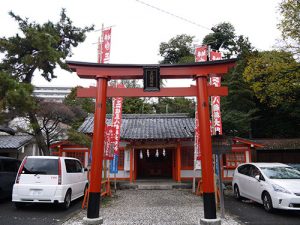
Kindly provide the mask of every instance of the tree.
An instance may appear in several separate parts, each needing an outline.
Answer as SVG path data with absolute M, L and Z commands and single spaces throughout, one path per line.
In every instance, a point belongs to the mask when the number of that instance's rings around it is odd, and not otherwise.
M 264 52 L 260 52 L 256 54 L 249 59 L 248 65 L 245 70 L 243 74 L 244 77 L 254 91 L 257 98 L 263 103 L 271 107 L 276 107 L 287 103 L 292 104 L 298 101 L 297 96 L 300 89 L 300 68 L 298 63 L 294 59 L 291 53 L 280 51 L 266 51 Z
M 225 54 L 225 58 L 229 58 L 233 53 L 236 45 L 235 40 L 236 36 L 235 34 L 235 30 L 232 24 L 223 22 L 211 28 L 213 32 L 205 36 L 202 42 L 204 46 L 205 45 L 210 45 L 212 49 L 216 50 L 220 50 L 220 48 L 224 49 L 229 51 Z
M 39 74 L 49 81 L 56 77 L 53 70 L 59 65 L 62 69 L 69 70 L 65 61 L 66 57 L 71 56 L 72 52 L 71 49 L 85 40 L 87 32 L 93 30 L 93 26 L 81 28 L 74 26 L 71 20 L 67 16 L 64 8 L 60 15 L 60 22 L 54 23 L 49 21 L 43 24 L 38 24 L 34 22 L 29 22 L 28 19 L 23 19 L 12 12 L 8 13 L 17 21 L 21 33 L 9 38 L 0 38 L 0 52 L 4 54 L 4 58 L 0 64 L 0 70 L 6 72 L 20 82 L 30 84 L 34 75 L 35 74 Z M 29 109 L 26 113 L 34 130 L 34 134 L 38 145 L 45 155 L 49 155 L 49 151 L 44 139 L 34 110 Z
M 251 122 L 256 119 L 255 114 L 257 111 L 254 94 L 248 83 L 247 84 L 242 75 L 247 64 L 247 57 L 253 52 L 253 48 L 247 37 L 240 35 L 236 35 L 234 27 L 229 23 L 220 23 L 212 28 L 213 33 L 206 35 L 203 40 L 203 44 L 211 45 L 211 48 L 215 50 L 222 50 L 222 52 L 226 58 L 239 57 L 239 60 L 234 68 L 227 73 L 222 79 L 222 85 L 228 86 L 229 92 L 228 96 L 221 99 L 221 106 L 222 118 L 223 132 L 227 134 L 236 135 L 246 137 L 251 137 Z
M 300 1 L 298 0 L 284 0 L 280 3 L 279 8 L 279 10 L 282 17 L 281 21 L 278 25 L 278 27 L 281 31 L 283 39 L 285 42 L 285 50 L 289 50 L 299 58 L 300 54 L 300 31 L 299 33 L 300 27 Z
M 159 53 L 163 58 L 163 60 L 159 63 L 166 64 L 185 63 L 190 62 L 194 62 L 193 45 L 192 45 L 194 37 L 184 34 L 180 34 L 182 35 L 177 35 L 176 37 L 172 38 L 167 42 L 169 43 L 163 42 L 161 43 L 159 49 Z
M 159 102 L 156 104 L 154 104 L 155 110 L 156 108 L 156 113 L 187 113 L 192 117 L 194 117 L 195 111 L 195 103 L 193 99 L 190 99 L 182 97 L 178 97 L 174 98 L 161 98 Z
M 44 135 L 48 149 L 49 149 L 51 144 L 66 137 L 68 127 L 70 127 L 66 125 L 69 124 L 76 119 L 75 115 L 69 107 L 62 103 L 52 102 L 40 102 L 39 105 L 39 110 L 37 110 L 36 114 L 39 121 L 39 125 Z
M 33 88 L 32 84 L 20 83 L 12 77 L 5 72 L 0 72 L 0 123 L 7 123 L 16 116 L 25 116 L 25 112 L 30 110 L 34 110 L 37 106 L 35 101 L 32 96 Z

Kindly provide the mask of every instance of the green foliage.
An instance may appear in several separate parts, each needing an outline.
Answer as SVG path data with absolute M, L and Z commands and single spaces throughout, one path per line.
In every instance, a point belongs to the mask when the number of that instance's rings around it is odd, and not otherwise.
M 66 97 L 64 100 L 64 104 L 71 106 L 77 106 L 81 108 L 87 113 L 94 113 L 95 108 L 95 104 L 92 98 L 78 98 L 77 95 L 77 89 L 82 87 L 76 86 L 78 87 L 72 88 L 72 89 L 70 94 L 66 96 Z
M 247 66 L 243 74 L 243 75 L 246 80 L 250 85 L 260 102 L 269 106 L 270 107 L 277 107 L 285 103 L 294 104 L 297 100 L 296 96 L 299 91 L 300 87 L 300 68 L 299 64 L 295 61 L 290 53 L 281 51 L 266 51 L 264 52 L 260 52 L 250 58 Z
M 83 133 L 78 132 L 78 131 L 73 129 L 69 129 L 68 132 L 68 140 L 72 143 L 84 146 L 91 146 L 91 138 L 87 135 L 86 135 Z
M 0 72 L 0 122 L 5 122 L 3 121 L 7 119 L 11 119 L 15 116 L 24 116 L 28 110 L 34 110 L 37 108 L 37 104 L 35 100 L 32 96 L 33 88 L 31 84 L 20 83 L 6 73 L 4 72 Z
M 144 99 L 136 97 L 132 97 L 128 98 L 123 98 L 123 108 L 122 112 L 125 114 L 142 114 L 153 113 L 152 105 L 151 104 L 146 102 Z
M 259 118 L 253 122 L 253 136 L 257 137 L 266 138 L 294 138 L 300 136 L 299 123 L 300 125 L 300 102 L 298 101 L 292 105 L 288 104 L 283 106 L 279 106 L 275 108 L 271 108 L 264 104 L 257 104 L 260 109 L 259 114 Z M 298 100 L 300 96 L 298 93 Z
M 156 113 L 187 113 L 192 117 L 194 116 L 195 112 L 195 103 L 193 99 L 190 99 L 182 97 L 177 97 L 175 98 L 161 98 L 157 104 L 154 104 L 155 110 L 156 108 Z
M 217 50 L 221 48 L 225 49 L 229 51 L 229 53 L 226 53 L 225 56 L 226 58 L 230 56 L 233 53 L 235 45 L 236 45 L 235 40 L 236 36 L 235 34 L 235 30 L 232 24 L 224 22 L 217 25 L 212 28 L 213 33 L 211 33 L 205 36 L 202 42 L 205 45 L 210 45 L 212 49 Z
M 10 14 L 18 23 L 22 35 L 17 34 L 13 37 L 7 38 L 0 38 L 0 52 L 5 54 L 3 61 L 0 65 L 0 69 L 6 71 L 15 77 L 26 83 L 31 83 L 32 78 L 35 71 L 38 70 L 45 79 L 49 81 L 57 76 L 54 75 L 54 70 L 58 64 L 62 68 L 68 70 L 66 63 L 64 61 L 65 58 L 72 55 L 71 47 L 75 47 L 86 39 L 85 33 L 92 30 L 94 26 L 82 28 L 74 27 L 71 20 L 67 17 L 64 8 L 61 13 L 60 21 L 55 24 L 49 21 L 41 25 L 34 22 L 29 22 L 28 19 L 23 19 L 19 16 L 10 11 Z
M 6 96 L 7 101 L 11 110 L 17 110 L 27 115 L 30 120 L 31 126 L 39 147 L 45 155 L 49 154 L 42 131 L 36 116 L 38 108 L 36 107 L 38 104 L 35 99 L 31 97 L 32 89 L 31 83 L 33 75 L 39 74 L 49 81 L 56 77 L 53 70 L 58 66 L 63 69 L 69 70 L 65 62 L 65 58 L 72 55 L 72 47 L 76 47 L 80 43 L 84 41 L 86 37 L 86 33 L 93 30 L 93 26 L 81 28 L 74 26 L 71 20 L 67 16 L 64 9 L 61 12 L 59 22 L 55 23 L 49 21 L 43 24 L 38 24 L 35 22 L 29 22 L 28 18 L 24 19 L 12 12 L 8 13 L 15 19 L 19 26 L 20 34 L 7 38 L 4 37 L 0 38 L 0 51 L 4 56 L 0 65 L 0 71 L 5 72 L 20 82 L 14 90 L 7 91 Z
M 282 17 L 281 21 L 278 25 L 278 27 L 281 31 L 283 38 L 286 42 L 286 48 L 292 51 L 292 53 L 297 55 L 299 58 L 300 54 L 300 31 L 299 33 L 300 27 L 300 2 L 297 0 L 284 0 L 280 3 L 279 8 L 279 10 Z
M 187 57 L 193 58 L 193 61 L 190 62 L 194 62 L 193 48 L 192 43 L 194 38 L 195 37 L 184 34 L 180 34 L 182 35 L 177 35 L 176 37 L 172 38 L 167 42 L 169 43 L 163 42 L 160 44 L 159 53 L 163 58 L 163 60 L 159 63 L 166 64 L 186 63 L 186 59 L 183 60 L 182 58 Z

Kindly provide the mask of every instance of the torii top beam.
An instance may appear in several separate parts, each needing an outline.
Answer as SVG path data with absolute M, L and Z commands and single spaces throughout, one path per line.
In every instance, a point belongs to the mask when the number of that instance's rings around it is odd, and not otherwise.
M 221 60 L 213 61 L 201 62 L 186 64 L 105 64 L 84 62 L 72 61 L 66 61 L 72 71 L 77 72 L 77 75 L 81 78 L 91 79 L 95 79 L 98 77 L 103 77 L 114 80 L 119 79 L 143 79 L 143 68 L 148 67 L 160 67 L 160 77 L 163 79 L 176 79 L 193 78 L 197 75 L 204 76 L 209 76 L 209 74 L 212 74 L 220 76 L 227 73 L 229 69 L 234 66 L 237 59 L 228 59 L 226 60 Z

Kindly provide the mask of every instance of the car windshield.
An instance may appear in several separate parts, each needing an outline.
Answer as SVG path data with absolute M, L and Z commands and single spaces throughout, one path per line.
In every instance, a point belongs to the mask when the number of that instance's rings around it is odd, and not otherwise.
M 26 162 L 23 169 L 22 174 L 40 174 L 53 175 L 57 175 L 58 173 L 58 160 L 56 159 L 50 159 L 32 158 L 27 158 Z
M 270 179 L 300 179 L 300 171 L 297 170 L 290 167 L 261 167 L 261 169 L 266 176 Z

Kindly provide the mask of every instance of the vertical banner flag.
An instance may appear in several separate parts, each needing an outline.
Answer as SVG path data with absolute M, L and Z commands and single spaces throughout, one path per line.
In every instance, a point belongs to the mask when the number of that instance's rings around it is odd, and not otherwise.
M 221 136 L 222 134 L 222 124 L 220 106 L 220 96 L 212 96 L 211 99 L 212 118 L 213 134 L 215 134 L 218 132 Z M 220 87 L 221 85 L 221 78 L 219 77 L 211 77 L 210 80 L 210 84 L 216 87 Z M 210 58 L 212 61 L 217 60 L 221 60 L 222 58 L 222 56 L 220 52 L 216 52 L 212 51 L 210 53 Z
M 99 42 L 98 51 L 98 63 L 108 63 L 110 59 L 111 40 L 111 28 L 107 28 L 102 30 L 102 35 L 101 42 Z
M 106 125 L 105 130 L 105 142 L 104 155 L 104 159 L 107 160 L 112 160 L 114 157 L 114 151 L 115 137 L 116 129 L 115 127 L 110 125 Z
M 118 155 L 114 154 L 113 157 L 113 159 L 110 164 L 110 173 L 115 174 L 119 173 L 118 172 Z
M 113 98 L 113 111 L 112 124 L 115 128 L 114 149 L 114 154 L 118 155 L 119 153 L 120 131 L 121 132 L 122 113 L 122 106 L 123 98 L 121 97 L 115 97 L 117 98 Z M 119 84 L 118 83 L 117 88 L 123 88 L 126 87 L 122 84 Z
M 197 163 L 199 163 L 198 160 L 201 160 L 200 144 L 199 141 L 200 140 L 199 135 L 199 127 L 198 114 L 197 107 L 196 105 L 195 118 L 195 138 L 194 149 L 195 147 L 194 156 L 195 156 L 194 159 L 196 162 L 196 168 L 198 169 Z M 195 49 L 195 62 L 202 62 L 207 61 L 207 56 L 208 46 L 200 46 Z

